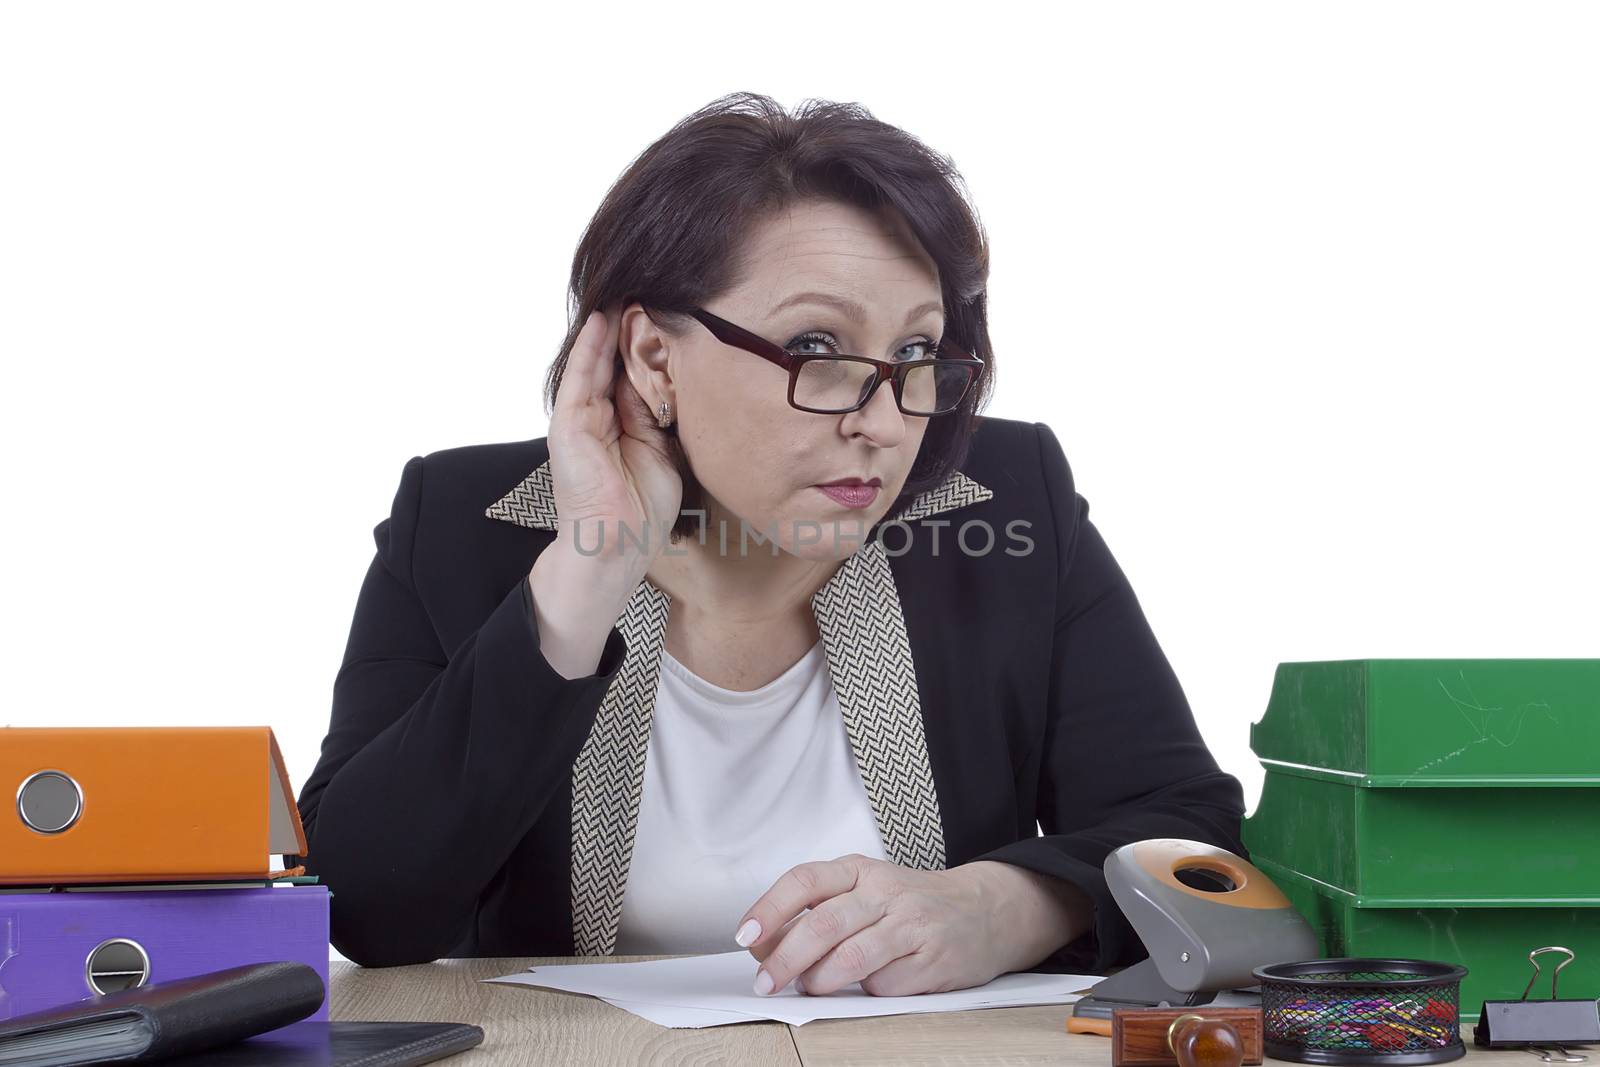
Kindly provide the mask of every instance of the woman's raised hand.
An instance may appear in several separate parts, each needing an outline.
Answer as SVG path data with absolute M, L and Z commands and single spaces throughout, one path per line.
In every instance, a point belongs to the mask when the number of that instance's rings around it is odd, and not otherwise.
M 559 387 L 547 439 L 560 538 L 564 538 L 591 557 L 623 563 L 636 582 L 663 547 L 681 505 L 683 486 L 672 456 L 672 444 L 627 375 L 615 369 L 622 308 L 592 312 L 575 341 Z

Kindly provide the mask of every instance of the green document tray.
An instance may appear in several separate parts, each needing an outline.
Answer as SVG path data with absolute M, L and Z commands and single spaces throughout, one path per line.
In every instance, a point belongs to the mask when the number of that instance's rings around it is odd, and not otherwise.
M 1370 786 L 1400 787 L 1600 785 L 1600 659 L 1372 659 L 1279 664 L 1264 718 L 1251 727 L 1251 747 L 1266 768 L 1278 766 Z
M 1255 811 L 1244 823 L 1243 840 L 1252 857 L 1261 856 L 1355 896 L 1363 907 L 1422 905 L 1471 907 L 1580 905 L 1600 907 L 1600 786 L 1404 788 L 1363 787 L 1350 780 L 1320 778 L 1269 766 Z

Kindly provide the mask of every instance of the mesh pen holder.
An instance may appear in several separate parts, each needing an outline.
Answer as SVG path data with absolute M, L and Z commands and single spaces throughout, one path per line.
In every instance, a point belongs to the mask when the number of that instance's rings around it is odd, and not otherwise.
M 1459 987 L 1468 970 L 1464 967 L 1440 962 L 1406 959 L 1338 958 L 1270 965 L 1254 969 L 1253 976 L 1261 983 L 1264 1051 L 1271 1058 L 1315 1064 L 1378 1064 L 1399 1067 L 1447 1062 L 1466 1055 L 1460 1032 Z

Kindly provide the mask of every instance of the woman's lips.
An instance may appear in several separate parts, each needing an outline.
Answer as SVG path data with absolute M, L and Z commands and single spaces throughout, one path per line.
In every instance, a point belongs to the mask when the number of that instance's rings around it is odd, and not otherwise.
M 870 485 L 858 484 L 856 485 L 817 485 L 818 489 L 843 506 L 858 509 L 870 506 L 876 498 L 881 487 Z

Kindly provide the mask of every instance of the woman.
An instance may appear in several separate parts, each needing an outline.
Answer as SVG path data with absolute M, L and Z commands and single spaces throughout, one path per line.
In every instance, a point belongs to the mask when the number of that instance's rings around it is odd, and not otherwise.
M 791 116 L 765 97 L 737 93 L 690 115 L 640 156 L 612 189 L 581 240 L 570 281 L 578 315 L 547 380 L 548 437 L 447 449 L 408 461 L 358 599 L 321 756 L 299 799 L 309 854 L 295 858 L 332 888 L 332 943 L 355 962 L 374 967 L 470 956 L 751 951 L 757 992 L 827 993 L 859 981 L 869 994 L 902 995 L 966 988 L 1013 970 L 1099 972 L 1145 955 L 1106 887 L 1100 864 L 1115 846 L 1155 836 L 1203 840 L 1242 853 L 1240 783 L 1219 770 L 1127 581 L 1091 522 L 1057 438 L 1045 424 L 978 417 L 995 376 L 985 317 L 986 241 L 948 160 L 853 105 L 818 104 Z

